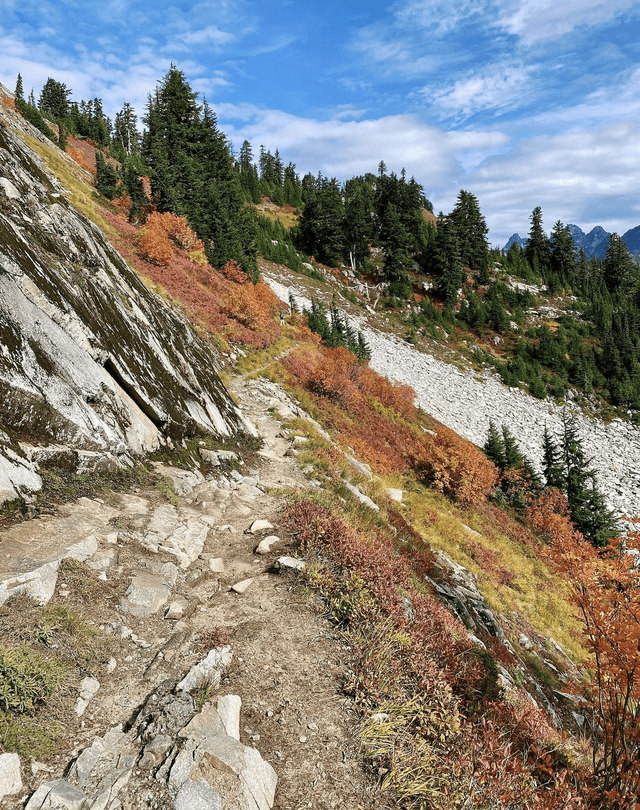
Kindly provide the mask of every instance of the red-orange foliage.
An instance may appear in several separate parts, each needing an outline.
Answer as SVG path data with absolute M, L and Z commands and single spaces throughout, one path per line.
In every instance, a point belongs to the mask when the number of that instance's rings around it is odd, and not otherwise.
M 592 677 L 584 690 L 592 716 L 593 773 L 596 787 L 605 806 L 619 810 L 630 810 L 640 805 L 640 571 L 632 566 L 629 558 L 614 541 L 605 551 L 596 549 L 577 532 L 569 534 L 556 533 L 549 554 L 561 575 L 569 582 L 572 597 L 582 623 L 584 643 L 591 654 Z
M 554 488 L 549 488 L 544 490 L 538 498 L 530 504 L 526 513 L 526 517 L 529 524 L 546 542 L 553 544 L 561 544 L 572 539 L 576 533 L 569 515 L 569 505 L 566 497 L 561 491 Z
M 277 298 L 263 282 L 253 285 L 242 272 L 236 283 L 209 265 L 197 239 L 183 224 L 172 219 L 173 215 L 156 215 L 168 226 L 161 229 L 175 240 L 169 244 L 174 256 L 169 266 L 157 264 L 140 259 L 140 249 L 135 226 L 117 216 L 108 208 L 102 210 L 103 216 L 120 234 L 114 241 L 117 247 L 139 272 L 161 286 L 174 299 L 180 302 L 188 316 L 197 324 L 236 343 L 241 343 L 256 348 L 265 348 L 280 337 L 280 328 L 274 316 L 281 305 Z M 248 303 L 255 296 L 256 310 L 248 315 Z M 148 219 L 156 220 L 153 214 Z
M 146 225 L 140 236 L 140 252 L 142 257 L 154 264 L 166 267 L 170 266 L 174 257 L 174 251 L 173 244 L 185 250 L 197 252 L 202 251 L 204 246 L 191 229 L 185 219 L 168 212 L 162 214 L 155 212 L 148 217 Z
M 455 499 L 464 506 L 475 504 L 485 499 L 487 494 L 494 488 L 498 477 L 498 470 L 481 451 L 446 427 L 441 426 L 435 436 L 426 436 L 424 449 L 415 464 L 427 481 L 440 491 Z
M 357 456 L 369 463 L 379 472 L 393 472 L 406 470 L 409 454 L 418 452 L 422 436 L 414 424 L 406 419 L 406 415 L 416 411 L 413 404 L 414 393 L 407 386 L 395 386 L 359 362 L 355 356 L 343 348 L 329 348 L 321 346 L 301 346 L 292 351 L 283 363 L 292 385 L 300 385 L 314 395 L 315 403 L 328 427 L 337 431 L 339 440 L 353 449 Z
M 500 810 L 576 810 L 585 808 L 585 801 L 564 768 L 561 755 L 556 753 L 558 738 L 543 712 L 525 701 L 523 709 L 501 700 L 491 668 L 486 666 L 486 655 L 473 645 L 461 624 L 433 597 L 418 591 L 411 580 L 416 574 L 413 555 L 399 553 L 385 530 L 368 527 L 366 535 L 325 507 L 301 495 L 290 504 L 283 518 L 283 527 L 294 535 L 303 549 L 315 549 L 330 557 L 339 571 L 324 578 L 322 593 L 330 599 L 336 592 L 341 599 L 354 583 L 353 574 L 375 600 L 348 614 L 356 660 L 356 673 L 347 686 L 362 703 L 376 709 L 390 699 L 387 689 L 404 690 L 402 700 L 412 700 L 425 707 L 426 720 L 417 719 L 415 733 L 436 746 L 443 778 L 441 790 L 452 789 L 452 797 L 462 789 L 465 807 Z M 410 641 L 394 651 L 376 644 L 376 634 L 384 627 L 401 630 Z M 399 547 L 422 540 L 400 520 L 394 521 Z M 421 782 L 420 763 L 415 761 L 415 780 Z M 438 807 L 447 806 L 446 794 Z M 506 661 L 506 649 L 499 652 Z M 415 794 L 416 802 L 424 796 Z
M 15 111 L 16 109 L 16 105 L 14 99 L 7 96 L 3 96 L 2 99 L 3 104 L 9 108 Z

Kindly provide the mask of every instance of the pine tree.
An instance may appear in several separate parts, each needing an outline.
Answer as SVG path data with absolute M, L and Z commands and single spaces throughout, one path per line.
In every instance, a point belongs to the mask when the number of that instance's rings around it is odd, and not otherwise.
M 14 95 L 16 100 L 24 101 L 23 88 L 23 81 L 20 73 L 18 73 L 15 90 Z
M 458 196 L 456 205 L 450 216 L 455 223 L 460 245 L 460 256 L 462 265 L 478 271 L 487 271 L 489 258 L 489 253 L 487 239 L 488 228 L 485 220 L 480 212 L 478 200 L 473 194 L 462 189 Z
M 536 275 L 542 275 L 545 280 L 549 268 L 550 256 L 550 247 L 549 242 L 542 228 L 542 212 L 539 206 L 533 210 L 530 218 L 531 224 L 528 241 L 525 248 L 525 256 L 531 267 Z
M 546 424 L 543 436 L 543 458 L 542 463 L 546 486 L 564 490 L 566 481 L 563 470 L 562 457 L 560 449 L 549 432 Z
M 492 419 L 490 420 L 487 438 L 483 447 L 484 454 L 502 471 L 507 467 L 506 462 L 504 440 Z

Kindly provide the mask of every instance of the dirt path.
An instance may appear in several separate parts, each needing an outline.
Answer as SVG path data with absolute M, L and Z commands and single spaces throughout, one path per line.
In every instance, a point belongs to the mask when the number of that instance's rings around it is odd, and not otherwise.
M 231 387 L 244 413 L 255 423 L 264 447 L 247 462 L 226 466 L 223 457 L 219 475 L 207 481 L 168 467 L 159 470 L 173 480 L 177 496 L 170 505 L 157 491 L 117 494 L 67 507 L 61 515 L 23 523 L 0 534 L 0 552 L 6 577 L 27 577 L 41 566 L 58 567 L 50 604 L 81 611 L 111 638 L 107 666 L 84 667 L 70 687 L 71 705 L 81 690 L 81 676 L 95 676 L 100 686 L 80 717 L 67 711 L 59 752 L 30 771 L 25 761 L 22 766 L 23 792 L 5 798 L 3 807 L 22 807 L 25 797 L 42 783 L 50 784 L 66 774 L 70 762 L 89 745 L 100 746 L 119 724 L 131 732 L 118 743 L 116 761 L 128 763 L 125 774 L 112 765 L 109 778 L 114 780 L 107 808 L 175 808 L 176 785 L 157 767 L 141 767 L 142 743 L 134 722 L 141 706 L 163 699 L 211 647 L 228 641 L 233 656 L 217 694 L 206 695 L 214 701 L 219 693 L 241 697 L 240 743 L 258 751 L 277 773 L 278 781 L 273 807 L 279 810 L 390 807 L 380 795 L 373 778 L 364 772 L 354 734 L 357 718 L 350 703 L 341 695 L 341 684 L 349 664 L 349 651 L 315 603 L 299 586 L 297 574 L 276 571 L 273 564 L 281 555 L 295 555 L 295 549 L 278 524 L 284 496 L 276 490 L 311 486 L 295 463 L 292 434 L 272 413 L 291 418 L 295 407 L 277 387 L 265 380 L 235 379 Z M 68 526 L 75 525 L 72 541 L 83 548 L 89 571 L 56 563 Z M 81 807 L 98 808 L 95 772 L 82 781 L 77 766 L 73 782 L 90 800 Z M 266 536 L 280 538 L 265 555 L 255 554 L 257 544 Z M 272 525 L 252 534 L 248 531 L 256 519 Z

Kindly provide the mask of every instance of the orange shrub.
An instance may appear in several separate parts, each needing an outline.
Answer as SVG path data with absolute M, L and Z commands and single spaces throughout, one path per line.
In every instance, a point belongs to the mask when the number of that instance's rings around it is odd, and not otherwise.
M 178 247 L 198 254 L 203 251 L 203 244 L 193 232 L 185 219 L 168 212 L 162 214 L 154 212 L 149 217 L 140 237 L 140 252 L 143 257 L 155 265 L 169 267 L 174 257 L 173 241 Z
M 323 349 L 319 362 L 307 380 L 308 387 L 315 393 L 333 399 L 341 400 L 346 403 L 356 401 L 359 397 L 358 385 L 361 375 L 361 367 L 355 355 L 343 347 Z
M 569 505 L 566 497 L 559 489 L 549 488 L 544 490 L 538 498 L 529 505 L 526 514 L 526 519 L 535 532 L 539 534 L 547 543 L 558 544 L 575 538 L 576 532 L 569 515 Z
M 498 479 L 498 471 L 494 464 L 479 450 L 471 443 L 463 439 L 446 427 L 440 427 L 436 435 L 425 437 L 425 448 L 416 462 L 416 468 L 428 482 L 441 492 L 453 498 L 466 507 L 481 502 L 494 487 Z

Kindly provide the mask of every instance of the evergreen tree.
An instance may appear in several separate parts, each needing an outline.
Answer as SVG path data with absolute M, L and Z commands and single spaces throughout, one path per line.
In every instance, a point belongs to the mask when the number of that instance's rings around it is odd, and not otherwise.
M 106 162 L 102 153 L 100 150 L 96 150 L 96 187 L 99 192 L 109 199 L 113 199 L 118 193 L 118 187 L 117 183 L 118 179 L 115 169 Z
M 550 259 L 550 247 L 549 242 L 542 228 L 542 212 L 540 207 L 536 207 L 532 213 L 530 218 L 531 224 L 528 241 L 525 248 L 525 256 L 533 271 L 537 275 L 542 275 L 545 280 L 548 272 Z
M 35 109 L 36 108 L 36 104 L 34 92 L 34 88 L 32 87 L 29 95 L 28 104 L 31 107 Z
M 373 225 L 372 216 L 374 193 L 373 186 L 363 177 L 354 177 L 346 182 L 344 189 L 344 219 L 345 249 L 348 253 L 351 266 L 354 271 L 362 268 L 369 256 L 370 244 L 373 238 Z
M 524 458 L 518 446 L 517 441 L 506 425 L 502 425 L 502 430 L 505 464 L 506 468 L 517 468 L 523 465 Z
M 138 222 L 145 219 L 142 212 L 143 206 L 145 202 L 145 194 L 141 179 L 136 169 L 131 163 L 126 163 L 123 173 L 123 185 L 131 201 L 129 216 L 129 222 Z
M 253 161 L 252 147 L 249 141 L 245 139 L 240 150 L 238 160 L 238 168 L 241 184 L 244 190 L 246 199 L 258 205 L 261 201 L 260 184 L 257 169 Z
M 563 417 L 562 460 L 566 494 L 572 519 L 578 530 L 592 543 L 597 546 L 605 546 L 608 539 L 616 536 L 618 529 L 614 514 L 605 505 L 603 496 L 598 491 L 595 484 L 595 473 L 591 469 L 578 433 L 577 420 L 564 411 Z
M 58 144 L 59 148 L 63 151 L 66 151 L 68 140 L 68 134 L 65 126 L 61 121 L 59 125 Z
M 245 206 L 241 182 L 226 138 L 218 128 L 215 114 L 205 100 L 201 108 L 196 102 L 197 95 L 188 84 L 183 73 L 172 65 L 168 73 L 159 83 L 154 95 L 149 97 L 145 122 L 147 129 L 144 135 L 142 153 L 150 169 L 152 191 L 156 198 L 159 212 L 169 211 L 185 217 L 203 242 L 207 256 L 214 266 L 221 267 L 229 260 L 236 260 L 252 279 L 257 280 L 256 243 L 257 226 L 254 212 Z
M 338 266 L 344 258 L 344 233 L 343 229 L 344 205 L 341 190 L 335 178 L 328 180 L 320 174 L 316 180 L 313 190 L 309 185 L 303 214 L 298 227 L 298 242 L 303 251 L 332 266 Z
M 290 162 L 284 170 L 284 197 L 286 203 L 297 208 L 302 207 L 302 191 L 300 181 L 294 164 Z
M 437 276 L 437 291 L 448 307 L 456 302 L 459 291 L 465 279 L 465 274 L 462 268 L 457 230 L 454 222 L 451 217 L 446 217 L 440 212 L 438 219 L 438 225 L 434 249 L 434 258 L 433 267 Z
M 23 88 L 23 81 L 20 73 L 18 73 L 15 90 L 14 95 L 16 100 L 24 101 Z
M 550 241 L 551 249 L 549 264 L 550 272 L 553 277 L 553 286 L 564 288 L 573 286 L 573 281 L 575 277 L 575 267 L 576 263 L 575 246 L 569 227 L 558 221 L 553 228 Z
M 125 102 L 121 110 L 116 115 L 115 121 L 113 143 L 119 146 L 124 156 L 131 157 L 138 155 L 140 151 L 140 134 L 137 129 L 137 117 L 134 109 L 131 104 Z
M 625 242 L 615 233 L 611 233 L 603 265 L 604 280 L 608 289 L 611 293 L 626 296 L 632 295 L 637 287 L 638 269 L 632 260 Z
M 554 487 L 564 491 L 566 481 L 563 470 L 562 456 L 560 449 L 549 432 L 546 424 L 543 436 L 543 473 L 547 487 Z
M 487 438 L 483 447 L 483 450 L 486 456 L 501 470 L 506 469 L 506 461 L 504 439 L 498 430 L 493 420 L 490 420 Z
M 459 241 L 461 263 L 465 266 L 478 271 L 486 271 L 488 266 L 489 254 L 487 239 L 488 228 L 484 218 L 480 212 L 478 200 L 473 194 L 467 191 L 461 190 L 458 196 L 456 205 L 450 216 L 455 223 Z
M 42 89 L 38 103 L 38 108 L 43 114 L 48 115 L 55 119 L 65 119 L 69 112 L 69 97 L 72 91 L 67 88 L 65 84 L 57 81 L 49 77 Z

